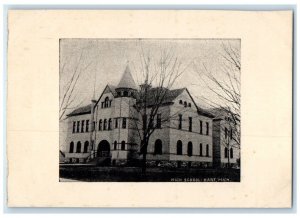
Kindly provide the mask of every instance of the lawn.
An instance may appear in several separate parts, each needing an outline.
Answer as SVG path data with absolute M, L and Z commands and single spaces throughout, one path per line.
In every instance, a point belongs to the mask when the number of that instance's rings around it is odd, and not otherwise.
M 60 178 L 62 178 L 62 181 L 71 181 L 100 182 L 240 182 L 240 169 L 198 169 L 194 168 L 188 169 L 187 168 L 181 169 L 150 168 L 147 169 L 146 174 L 143 175 L 140 168 L 136 167 L 107 167 L 76 165 L 68 165 L 64 166 L 60 166 Z

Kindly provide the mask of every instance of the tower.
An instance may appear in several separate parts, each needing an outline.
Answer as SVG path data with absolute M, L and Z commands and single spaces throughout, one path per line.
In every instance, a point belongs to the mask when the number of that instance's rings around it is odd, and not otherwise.
M 114 113 L 114 127 L 113 140 L 114 148 L 112 152 L 112 160 L 113 164 L 117 164 L 121 162 L 127 162 L 127 160 L 132 158 L 134 151 L 137 150 L 135 132 L 134 128 L 136 120 L 134 118 L 136 115 L 134 107 L 136 100 L 138 88 L 133 78 L 128 65 L 127 65 L 123 74 L 115 90 L 116 91 Z

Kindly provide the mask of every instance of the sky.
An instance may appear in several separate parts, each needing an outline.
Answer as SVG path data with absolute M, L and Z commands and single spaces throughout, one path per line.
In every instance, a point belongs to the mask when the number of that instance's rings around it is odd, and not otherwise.
M 60 103 L 62 100 L 67 86 L 71 79 L 74 72 L 81 72 L 80 76 L 78 79 L 71 98 L 75 98 L 70 106 L 70 112 L 74 107 L 88 105 L 93 98 L 98 98 L 107 84 L 117 85 L 128 63 L 136 83 L 141 84 L 144 79 L 142 72 L 141 61 L 141 54 L 147 54 L 153 61 L 157 61 L 161 56 L 161 52 L 166 51 L 171 52 L 181 63 L 182 69 L 185 69 L 181 77 L 177 79 L 172 88 L 181 88 L 186 87 L 190 92 L 197 104 L 201 107 L 207 108 L 208 106 L 203 97 L 208 98 L 215 98 L 215 97 L 204 82 L 204 77 L 202 76 L 203 66 L 220 78 L 225 77 L 220 70 L 224 62 L 222 55 L 224 51 L 222 45 L 230 43 L 230 45 L 236 48 L 240 51 L 240 40 L 236 39 L 225 40 L 211 39 L 113 39 L 60 39 Z

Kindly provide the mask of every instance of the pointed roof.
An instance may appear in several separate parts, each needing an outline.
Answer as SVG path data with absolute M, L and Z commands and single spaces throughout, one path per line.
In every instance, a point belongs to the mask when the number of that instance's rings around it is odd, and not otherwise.
M 131 73 L 130 70 L 129 66 L 127 65 L 125 70 L 123 74 L 119 83 L 116 88 L 126 88 L 137 89 L 137 87 L 136 83 L 135 83 Z

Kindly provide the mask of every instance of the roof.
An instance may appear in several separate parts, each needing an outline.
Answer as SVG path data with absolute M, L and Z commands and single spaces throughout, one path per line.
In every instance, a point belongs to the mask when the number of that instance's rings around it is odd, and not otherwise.
M 91 112 L 91 104 L 84 106 L 76 109 L 74 110 L 69 114 L 66 116 L 72 116 L 84 114 L 90 114 Z
M 147 106 L 150 106 L 155 105 L 158 100 L 156 98 L 157 96 L 161 96 L 164 95 L 164 100 L 163 98 L 161 104 L 164 104 L 173 102 L 185 89 L 185 88 L 170 90 L 166 88 L 156 87 L 158 88 L 152 88 L 148 90 L 147 99 Z M 142 98 L 141 95 L 139 100 L 137 100 L 137 104 L 141 103 L 142 102 Z
M 134 81 L 134 80 L 130 71 L 130 69 L 128 65 L 127 65 L 125 70 L 118 85 L 117 84 L 117 88 L 123 88 L 138 89 L 138 88 L 135 82 Z

